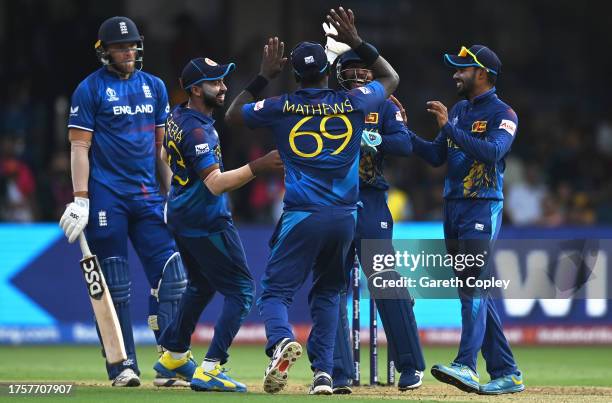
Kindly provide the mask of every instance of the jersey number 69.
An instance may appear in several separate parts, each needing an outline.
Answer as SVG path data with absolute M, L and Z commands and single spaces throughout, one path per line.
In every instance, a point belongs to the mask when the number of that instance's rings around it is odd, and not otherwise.
M 320 132 L 308 131 L 300 131 L 299 128 L 315 116 L 307 116 L 298 121 L 289 133 L 289 143 L 292 150 L 298 156 L 306 158 L 312 158 L 317 156 L 322 152 L 323 146 L 323 140 L 322 136 L 331 140 L 344 140 L 340 145 L 331 155 L 339 154 L 348 145 L 353 133 L 353 129 L 350 121 L 346 115 L 339 114 L 324 116 L 320 122 Z M 300 136 L 309 136 L 313 137 L 316 143 L 316 148 L 312 153 L 307 153 L 299 150 L 295 143 L 295 139 Z M 344 123 L 346 127 L 346 131 L 344 133 L 336 134 L 330 134 L 326 129 L 326 125 L 329 120 L 334 118 L 341 119 Z

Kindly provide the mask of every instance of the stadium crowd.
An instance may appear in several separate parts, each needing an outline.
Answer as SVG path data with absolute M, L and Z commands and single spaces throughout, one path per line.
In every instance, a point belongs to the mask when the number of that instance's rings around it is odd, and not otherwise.
M 518 137 L 507 160 L 505 195 L 505 223 L 519 226 L 532 225 L 544 226 L 612 224 L 612 109 L 605 89 L 612 88 L 611 79 L 598 60 L 597 50 L 611 47 L 595 41 L 611 41 L 604 24 L 592 23 L 598 16 L 592 13 L 595 2 L 587 2 L 578 12 L 566 1 L 549 8 L 546 2 L 509 2 L 492 9 L 487 2 L 476 0 L 467 8 L 473 18 L 485 22 L 482 26 L 464 31 L 465 44 L 482 41 L 498 51 L 505 63 L 499 84 L 504 98 L 516 108 L 519 116 Z M 72 197 L 66 123 L 70 92 L 85 73 L 96 67 L 93 45 L 99 23 L 109 15 L 129 12 L 124 3 L 135 7 L 141 2 L 113 2 L 93 8 L 95 2 L 66 0 L 46 2 L 3 2 L 0 8 L 0 49 L 4 56 L 0 68 L 0 176 L 0 220 L 6 222 L 56 221 Z M 425 101 L 438 98 L 450 106 L 456 101 L 451 74 L 442 64 L 442 53 L 461 47 L 455 38 L 466 27 L 452 16 L 457 15 L 459 5 L 449 1 L 430 9 L 417 2 L 397 1 L 384 3 L 398 8 L 382 27 L 378 15 L 384 11 L 375 5 L 361 26 L 380 33 L 373 42 L 396 64 L 402 79 L 397 94 L 408 112 L 409 128 L 428 139 L 435 137 L 435 123 L 425 111 Z M 185 99 L 176 79 L 185 60 L 205 53 L 238 62 L 236 74 L 229 82 L 229 100 L 245 84 L 259 59 L 259 36 L 239 47 L 233 46 L 231 38 L 218 34 L 220 28 L 240 32 L 228 17 L 212 24 L 186 11 L 170 17 L 166 39 L 153 35 L 151 41 L 145 40 L 145 68 L 164 79 L 173 104 Z M 385 171 L 392 186 L 388 203 L 396 220 L 423 221 L 440 219 L 444 167 L 433 169 L 417 158 L 392 158 Z M 235 221 L 271 224 L 281 212 L 282 178 L 266 176 L 231 194 Z M 254 134 L 225 130 L 219 116 L 225 164 L 231 169 L 264 154 L 271 146 L 271 138 L 264 132 Z M 278 33 L 289 38 L 324 38 L 315 23 L 313 27 Z M 215 14 L 235 12 L 235 2 L 211 1 Z M 325 4 L 317 12 L 316 0 L 304 16 L 318 22 Z M 139 18 L 146 38 L 154 27 L 154 21 Z M 502 28 L 483 17 L 492 13 L 505 21 Z M 564 20 L 583 26 L 570 32 L 563 31 Z M 291 13 L 297 2 L 289 1 L 280 15 Z M 433 17 L 447 28 L 434 30 L 429 22 Z M 284 86 L 292 85 L 289 71 L 285 73 Z M 365 7 L 366 2 L 356 2 L 355 8 Z M 33 18 L 43 12 L 47 19 Z

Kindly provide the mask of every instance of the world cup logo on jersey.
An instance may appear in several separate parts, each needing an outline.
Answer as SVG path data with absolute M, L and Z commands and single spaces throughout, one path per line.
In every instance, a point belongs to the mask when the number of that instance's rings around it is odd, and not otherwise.
M 119 98 L 118 98 L 115 90 L 109 87 L 106 90 L 107 101 L 111 102 L 119 100 Z

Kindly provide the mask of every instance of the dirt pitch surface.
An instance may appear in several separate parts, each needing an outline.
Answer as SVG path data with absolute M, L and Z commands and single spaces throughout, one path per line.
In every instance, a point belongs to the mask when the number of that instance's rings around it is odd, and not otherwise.
M 377 397 L 381 400 L 405 400 L 451 402 L 488 402 L 492 401 L 499 402 L 584 402 L 595 403 L 612 401 L 612 387 L 581 387 L 577 386 L 557 387 L 549 386 L 527 387 L 524 392 L 498 396 L 488 396 L 466 393 L 448 385 L 440 384 L 438 385 L 424 385 L 414 391 L 401 392 L 395 387 L 378 386 L 374 387 L 367 386 L 353 387 L 352 395 L 335 395 L 333 399 L 341 399 L 349 401 L 359 401 L 361 397 L 369 399 Z M 275 395 L 266 395 L 263 391 L 262 384 L 247 383 L 249 394 L 265 395 L 275 400 L 282 400 L 282 395 L 306 395 L 308 391 L 308 385 L 288 385 L 283 392 Z M 194 393 L 186 388 L 176 388 L 168 389 L 158 388 L 150 384 L 143 384 L 140 388 L 156 390 L 161 393 L 170 392 L 177 392 Z M 89 381 L 74 383 L 78 387 L 110 387 L 108 383 Z M 215 392 L 205 392 L 202 397 L 204 398 L 206 394 Z

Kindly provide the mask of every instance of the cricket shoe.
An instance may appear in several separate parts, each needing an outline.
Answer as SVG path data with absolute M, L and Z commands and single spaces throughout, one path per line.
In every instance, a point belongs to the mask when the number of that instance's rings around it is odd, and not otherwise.
M 523 382 L 522 374 L 519 371 L 517 374 L 513 374 L 504 376 L 494 379 L 480 387 L 479 394 L 486 395 L 496 395 L 513 393 L 517 393 L 525 390 L 525 386 Z
M 453 362 L 448 366 L 437 364 L 431 368 L 431 373 L 435 378 L 441 382 L 449 384 L 454 386 L 465 392 L 472 393 L 477 393 L 480 391 L 479 376 L 467 366 Z
M 186 355 L 180 359 L 173 358 L 170 352 L 165 351 L 160 357 L 153 367 L 156 372 L 156 377 L 153 382 L 154 385 L 160 387 L 189 387 L 190 382 L 197 367 L 197 364 L 193 358 L 191 351 L 188 351 Z
M 422 384 L 422 380 L 424 376 L 423 371 L 416 371 L 409 370 L 411 371 L 405 371 L 401 373 L 398 384 L 398 391 L 404 391 L 413 390 L 419 388 Z
M 352 394 L 352 390 L 350 386 L 352 385 L 352 381 L 346 378 L 342 378 L 340 379 L 334 379 L 332 383 L 333 385 L 333 394 Z
M 268 393 L 278 393 L 287 385 L 288 372 L 291 367 L 302 355 L 302 348 L 300 344 L 288 338 L 284 338 L 277 344 L 275 348 L 269 364 L 266 369 L 263 384 L 264 391 Z
M 313 381 L 310 387 L 309 392 L 310 395 L 332 395 L 333 391 L 332 386 L 332 379 L 330 375 L 322 371 L 316 371 L 313 378 Z
M 114 387 L 135 387 L 140 386 L 141 382 L 137 374 L 130 368 L 126 368 L 113 380 L 112 385 Z
M 238 382 L 227 375 L 227 371 L 217 364 L 212 371 L 205 371 L 202 367 L 198 366 L 196 369 L 190 384 L 191 389 L 195 391 L 209 391 L 232 392 L 247 392 L 247 388 L 245 384 Z

